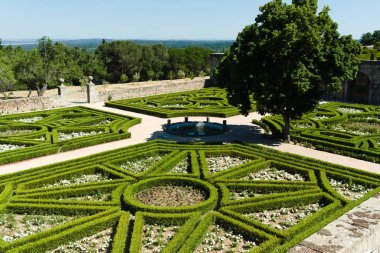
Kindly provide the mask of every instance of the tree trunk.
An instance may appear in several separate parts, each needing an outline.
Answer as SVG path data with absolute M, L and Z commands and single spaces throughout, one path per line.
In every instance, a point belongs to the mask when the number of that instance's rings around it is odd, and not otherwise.
M 285 124 L 283 130 L 283 139 L 285 143 L 289 143 L 290 141 L 290 117 L 284 113 L 283 118 Z
M 37 87 L 37 93 L 39 97 L 42 97 L 47 88 L 47 84 L 46 84 L 41 88 Z
M 32 92 L 32 89 L 29 89 L 29 93 L 28 93 L 27 97 L 30 97 Z

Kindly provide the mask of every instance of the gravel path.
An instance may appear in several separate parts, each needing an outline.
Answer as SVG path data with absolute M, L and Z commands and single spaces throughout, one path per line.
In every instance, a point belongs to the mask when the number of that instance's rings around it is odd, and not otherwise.
M 15 163 L 0 166 L 0 174 L 5 174 L 25 170 L 31 168 L 83 157 L 101 152 L 112 150 L 160 138 L 161 139 L 180 141 L 194 141 L 221 142 L 230 143 L 236 141 L 243 141 L 249 143 L 255 143 L 281 151 L 305 156 L 329 162 L 359 169 L 380 174 L 380 164 L 377 164 L 361 160 L 316 150 L 290 144 L 286 144 L 272 139 L 263 137 L 261 128 L 251 124 L 253 118 L 258 120 L 262 117 L 256 113 L 252 113 L 247 117 L 240 115 L 227 118 L 227 123 L 229 127 L 230 131 L 221 135 L 204 137 L 183 137 L 170 135 L 163 131 L 162 127 L 168 120 L 155 117 L 117 109 L 104 107 L 102 102 L 94 104 L 84 104 L 88 107 L 135 117 L 142 118 L 142 123 L 134 126 L 129 129 L 132 135 L 130 139 L 122 140 L 93 146 L 32 159 Z M 189 121 L 204 121 L 206 117 L 190 117 Z M 224 118 L 218 118 L 210 117 L 211 122 L 223 123 Z M 177 118 L 172 118 L 172 123 L 184 121 L 182 116 Z

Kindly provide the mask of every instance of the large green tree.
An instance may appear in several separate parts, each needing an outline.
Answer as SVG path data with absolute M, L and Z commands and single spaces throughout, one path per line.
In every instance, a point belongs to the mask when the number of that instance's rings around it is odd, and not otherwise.
M 293 0 L 291 4 L 284 3 L 280 0 L 274 0 L 259 8 L 261 12 L 256 18 L 254 24 L 245 27 L 222 60 L 216 74 L 220 83 L 228 88 L 229 102 L 239 107 L 242 113 L 247 114 L 251 108 L 249 97 L 253 95 L 258 112 L 262 114 L 270 113 L 282 115 L 285 125 L 283 129 L 283 137 L 285 141 L 290 141 L 290 121 L 315 108 L 322 97 L 322 86 L 327 86 L 328 90 L 338 90 L 346 79 L 351 80 L 356 76 L 359 62 L 358 57 L 361 50 L 360 45 L 349 36 L 340 36 L 337 30 L 338 26 L 329 16 L 329 8 L 325 7 L 318 13 L 317 0 Z

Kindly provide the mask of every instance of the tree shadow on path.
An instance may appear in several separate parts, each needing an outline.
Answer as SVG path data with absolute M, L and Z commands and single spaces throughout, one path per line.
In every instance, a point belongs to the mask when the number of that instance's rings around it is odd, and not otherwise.
M 195 136 L 189 137 L 173 135 L 168 133 L 163 130 L 154 132 L 147 140 L 152 140 L 161 139 L 183 143 L 205 142 L 206 143 L 226 143 L 243 142 L 247 143 L 260 144 L 273 147 L 281 145 L 281 141 L 272 138 L 272 137 L 264 135 L 262 128 L 255 125 L 228 125 L 228 132 L 219 135 L 207 136 Z

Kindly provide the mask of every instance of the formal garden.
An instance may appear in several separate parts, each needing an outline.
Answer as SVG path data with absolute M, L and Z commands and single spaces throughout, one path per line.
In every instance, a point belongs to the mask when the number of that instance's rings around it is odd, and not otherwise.
M 293 155 L 281 153 L 270 149 L 251 144 L 208 145 L 204 144 L 178 144 L 168 141 L 157 140 L 87 157 L 6 175 L 0 176 L 0 252 L 221 252 L 284 252 L 352 208 L 380 191 L 380 175 L 374 174 Z
M 13 92 L 24 88 L 39 95 L 36 100 L 25 98 L 6 108 L 28 110 L 24 103 L 40 103 L 46 108 L 41 97 L 49 89 L 56 88 L 60 80 L 59 95 L 54 97 L 64 108 L 0 115 L 0 253 L 60 253 L 92 252 L 97 253 L 269 253 L 302 252 L 378 252 L 380 245 L 376 239 L 379 223 L 380 174 L 377 170 L 380 163 L 380 106 L 323 101 L 324 95 L 350 93 L 349 99 L 377 104 L 379 100 L 377 63 L 364 67 L 360 60 L 378 60 L 380 31 L 364 34 L 359 42 L 350 35 L 339 35 L 338 25 L 329 15 L 330 8 L 318 6 L 318 0 L 285 2 L 273 0 L 260 7 L 257 17 L 239 33 L 229 49 L 212 55 L 209 49 L 195 47 L 170 48 L 161 44 L 143 45 L 130 41 L 102 41 L 92 52 L 76 46 L 72 48 L 45 36 L 38 40 L 36 48 L 29 51 L 0 44 L 0 88 L 1 100 L 13 99 Z M 204 88 L 211 84 L 218 87 L 171 93 L 171 80 L 188 78 L 185 84 L 197 76 L 205 77 Z M 150 81 L 150 86 L 135 86 L 138 94 L 124 90 L 117 95 L 136 98 L 112 101 L 112 93 L 106 93 L 106 86 L 115 82 L 132 88 L 131 82 Z M 65 85 L 80 86 L 83 97 L 87 86 L 87 106 L 77 106 L 80 101 L 71 101 Z M 205 122 L 188 120 L 199 116 L 205 117 Z M 94 83 L 103 85 L 103 92 L 96 91 Z M 176 90 L 189 90 L 196 86 L 183 87 L 175 86 Z M 152 84 L 163 79 L 168 86 Z M 365 80 L 365 87 L 351 88 Z M 177 122 L 176 117 L 185 117 L 185 122 Z M 363 77 L 368 79 L 357 81 L 358 73 Z M 309 239 L 316 234 L 318 239 Z
M 234 116 L 239 114 L 239 110 L 235 107 L 229 104 L 227 98 L 227 93 L 225 89 L 217 88 L 207 88 L 199 90 L 161 95 L 130 99 L 106 102 L 106 106 L 135 112 L 165 118 L 184 116 L 203 116 L 226 117 Z M 251 102 L 254 108 L 254 103 L 252 100 Z
M 356 104 L 350 104 L 335 102 L 320 105 L 314 112 L 303 115 L 299 120 L 295 120 L 291 122 L 291 127 L 292 139 L 296 142 L 306 146 L 314 148 L 370 161 L 380 163 L 380 107 L 376 106 Z M 274 135 L 280 136 L 284 125 L 282 118 L 278 116 L 270 116 L 262 119 L 262 123 L 266 124 Z
M 129 138 L 130 134 L 128 128 L 136 124 L 140 123 L 140 119 L 115 114 L 83 107 L 72 107 L 68 108 L 0 116 L 0 164 L 5 164 L 31 158 L 79 148 L 122 139 Z

